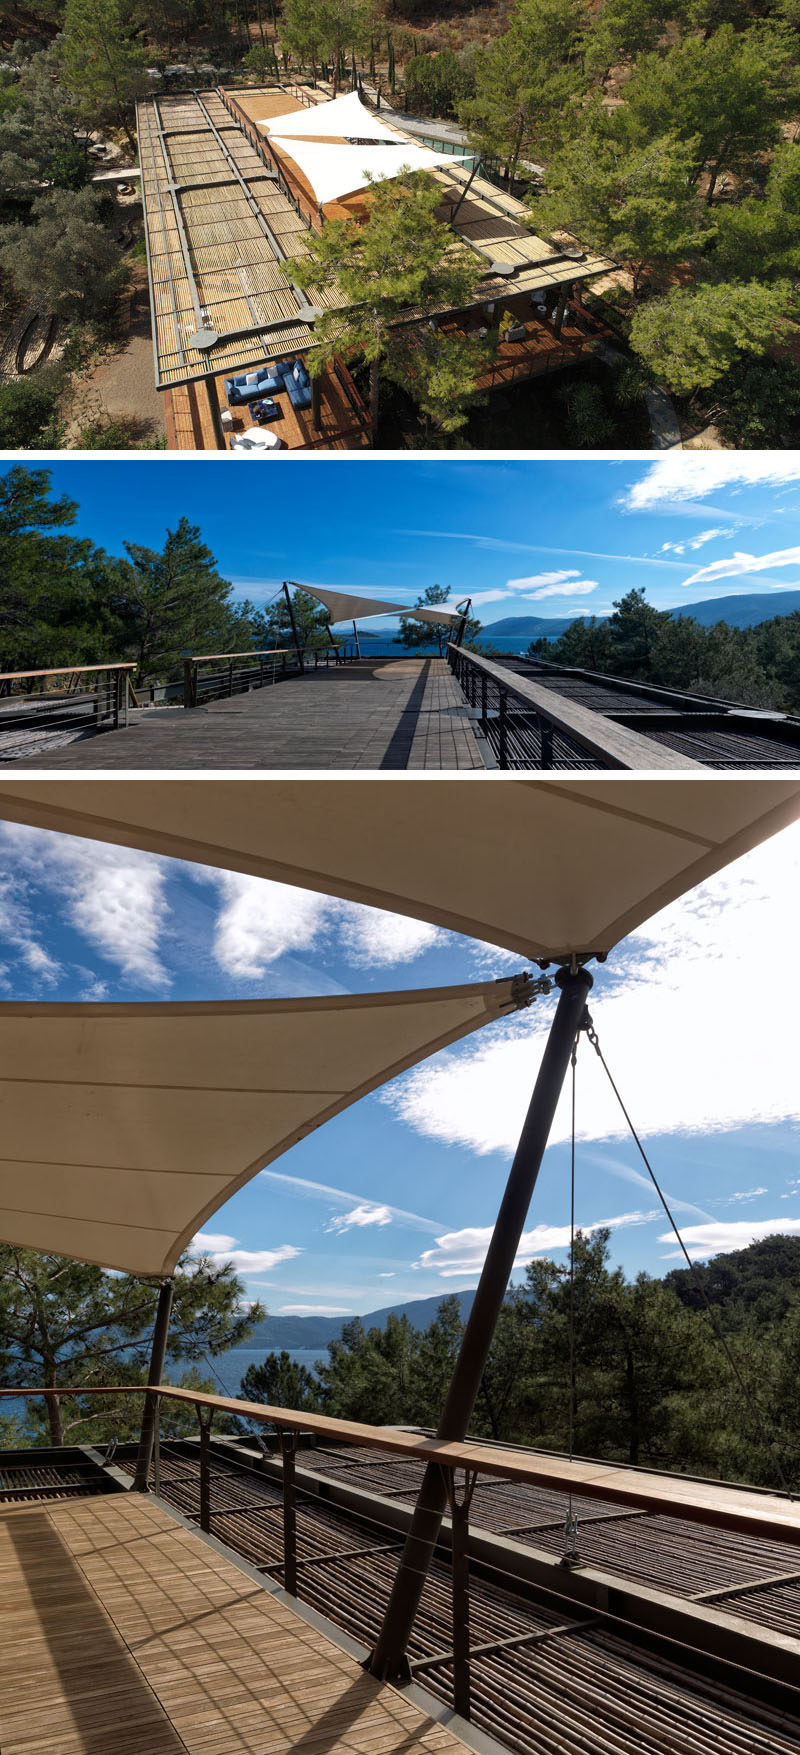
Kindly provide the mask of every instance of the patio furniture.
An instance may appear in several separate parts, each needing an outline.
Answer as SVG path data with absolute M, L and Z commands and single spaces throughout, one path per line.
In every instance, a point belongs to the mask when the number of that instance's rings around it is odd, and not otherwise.
M 285 448 L 284 441 L 275 433 L 256 426 L 252 426 L 246 429 L 244 433 L 231 439 L 230 450 L 238 454 L 264 454 L 269 451 Z
M 256 421 L 260 426 L 281 416 L 281 411 L 277 403 L 272 398 L 264 400 L 257 400 L 250 405 L 250 410 Z
M 224 380 L 228 402 L 232 406 L 243 403 L 249 404 L 285 391 L 294 409 L 299 410 L 311 407 L 312 398 L 310 376 L 302 359 L 296 358 L 291 360 L 273 361 L 255 371 Z
M 233 416 L 229 408 L 221 411 L 220 417 L 222 426 L 226 428 L 232 428 L 233 424 Z
M 225 389 L 229 407 L 250 403 L 283 387 L 281 383 L 277 383 L 268 367 L 262 367 L 255 371 L 225 379 Z

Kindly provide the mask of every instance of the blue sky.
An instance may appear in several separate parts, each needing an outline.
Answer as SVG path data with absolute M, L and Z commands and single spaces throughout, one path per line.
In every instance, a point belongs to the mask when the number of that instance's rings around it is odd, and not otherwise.
M 661 913 L 597 970 L 591 1009 L 607 1055 L 694 1254 L 699 1258 L 778 1229 L 800 1232 L 799 1098 L 796 1057 L 796 999 L 786 972 L 787 948 L 795 944 L 800 847 L 798 824 Z M 475 1284 L 555 1002 L 550 998 L 512 1019 L 489 1026 L 341 1115 L 257 1177 L 205 1225 L 207 1248 L 244 1271 L 249 1293 L 275 1312 L 348 1314 Z M 262 881 L 9 824 L 0 824 L 0 995 L 6 999 L 208 999 L 423 987 L 509 974 L 522 965 L 515 956 L 414 921 Z M 662 1272 L 674 1263 L 674 1244 L 590 1052 L 584 1044 L 578 1066 L 577 1214 L 582 1225 L 612 1224 L 613 1257 L 629 1271 Z M 516 1276 L 537 1253 L 565 1260 L 569 1217 L 567 1110 L 562 1104 L 534 1200 Z
M 51 464 L 53 489 L 79 502 L 78 532 L 119 554 L 125 539 L 159 547 L 182 513 L 200 526 L 221 570 L 241 595 L 265 603 L 286 575 L 302 582 L 377 593 L 409 605 L 432 582 L 449 587 L 454 603 L 469 593 L 484 624 L 516 614 L 558 615 L 610 613 L 614 598 L 641 585 L 654 606 L 664 608 L 735 593 L 800 587 L 800 454 L 707 452 L 650 458 L 545 460 L 404 459 L 346 456 L 273 461 L 253 474 L 209 459 L 59 459 Z

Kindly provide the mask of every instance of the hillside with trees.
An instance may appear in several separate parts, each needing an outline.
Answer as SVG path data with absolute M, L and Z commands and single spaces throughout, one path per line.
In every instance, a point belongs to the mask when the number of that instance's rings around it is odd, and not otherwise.
M 735 627 L 724 620 L 705 626 L 691 616 L 653 609 L 641 588 L 632 590 L 614 603 L 614 612 L 609 618 L 577 617 L 556 640 L 538 637 L 527 650 L 530 656 L 561 664 L 715 696 L 744 705 L 800 714 L 800 611 L 764 620 L 753 626 Z
M 690 1271 L 681 1269 L 658 1279 L 641 1272 L 632 1280 L 610 1265 L 609 1231 L 576 1238 L 574 1295 L 575 1453 L 612 1461 L 777 1486 L 782 1472 L 795 1489 L 800 1485 L 798 1434 L 798 1374 L 800 1370 L 800 1238 L 778 1235 Z M 384 1424 L 435 1426 L 464 1329 L 458 1296 L 443 1298 L 435 1320 L 421 1332 L 404 1315 L 368 1329 L 355 1317 L 331 1343 L 318 1378 L 284 1354 L 271 1353 L 263 1366 L 251 1367 L 241 1384 L 244 1396 L 290 1407 L 293 1395 L 302 1394 L 301 1406 L 338 1417 Z M 570 1383 L 569 1267 L 544 1259 L 530 1263 L 523 1283 L 507 1294 L 470 1426 L 472 1435 L 559 1451 L 568 1448 Z M 744 1394 L 722 1349 L 720 1332 L 731 1351 Z
M 64 379 L 115 332 L 122 289 L 142 270 L 141 222 L 90 181 L 99 130 L 120 166 L 135 161 L 134 101 L 146 92 L 298 76 L 325 80 L 331 92 L 360 86 L 370 98 L 456 125 L 483 155 L 490 174 L 528 201 L 532 229 L 557 243 L 571 233 L 620 265 L 599 295 L 588 289 L 584 301 L 611 325 L 616 353 L 578 366 L 559 383 L 536 383 L 518 392 L 529 419 L 566 444 L 632 443 L 641 428 L 644 391 L 663 384 L 675 399 L 685 437 L 711 428 L 710 442 L 757 447 L 789 446 L 800 437 L 800 145 L 800 13 L 796 0 L 548 0 L 476 4 L 469 0 L 235 0 L 223 7 L 201 0 L 19 0 L 0 20 L 0 331 L 33 301 L 44 304 L 70 339 L 58 362 L 0 380 L 0 439 L 7 444 L 64 443 Z M 375 404 L 379 377 L 418 399 L 429 443 L 446 443 L 462 429 L 475 373 L 485 363 L 476 348 L 450 346 L 432 362 L 400 330 L 392 340 L 389 292 L 377 323 L 356 322 L 348 339 L 364 353 Z M 457 297 L 471 265 L 458 249 L 427 271 L 423 260 L 429 190 L 423 178 L 406 192 L 421 244 L 402 261 L 388 193 L 353 254 L 353 228 L 329 228 L 308 263 L 318 276 L 348 274 L 361 289 L 388 248 L 394 300 Z M 474 416 L 459 443 L 502 442 L 502 431 Z M 137 442 L 88 421 L 83 443 Z M 333 347 L 335 323 L 327 322 L 322 345 Z

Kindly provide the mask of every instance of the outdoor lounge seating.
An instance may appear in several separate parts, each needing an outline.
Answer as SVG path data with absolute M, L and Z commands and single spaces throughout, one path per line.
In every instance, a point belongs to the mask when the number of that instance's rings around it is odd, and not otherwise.
M 310 376 L 302 359 L 272 362 L 254 372 L 243 374 L 225 380 L 226 394 L 230 407 L 271 396 L 286 391 L 294 410 L 310 408 L 312 401 Z
M 271 393 L 275 388 L 283 388 L 282 382 L 276 383 L 269 368 L 263 367 L 254 371 L 225 380 L 225 389 L 228 402 L 231 407 L 249 403 Z

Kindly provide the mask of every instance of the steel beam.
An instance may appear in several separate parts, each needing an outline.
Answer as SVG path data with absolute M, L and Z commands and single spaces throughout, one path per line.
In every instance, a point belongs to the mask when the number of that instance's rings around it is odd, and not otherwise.
M 584 1017 L 592 977 L 586 969 L 560 969 L 555 978 L 560 997 L 490 1243 L 437 1430 L 437 1438 L 460 1442 L 465 1438 L 514 1263 L 572 1051 Z M 440 1531 L 447 1498 L 445 1479 L 437 1463 L 427 1466 L 377 1644 L 368 1663 L 372 1673 L 384 1679 L 409 1675 L 406 1650 Z
M 164 1369 L 173 1296 L 173 1282 L 170 1277 L 161 1282 L 154 1326 L 148 1382 L 148 1391 L 146 1395 L 134 1481 L 134 1490 L 148 1492 L 148 1479 L 154 1444 L 158 1397 L 153 1393 L 153 1387 L 161 1384 Z

